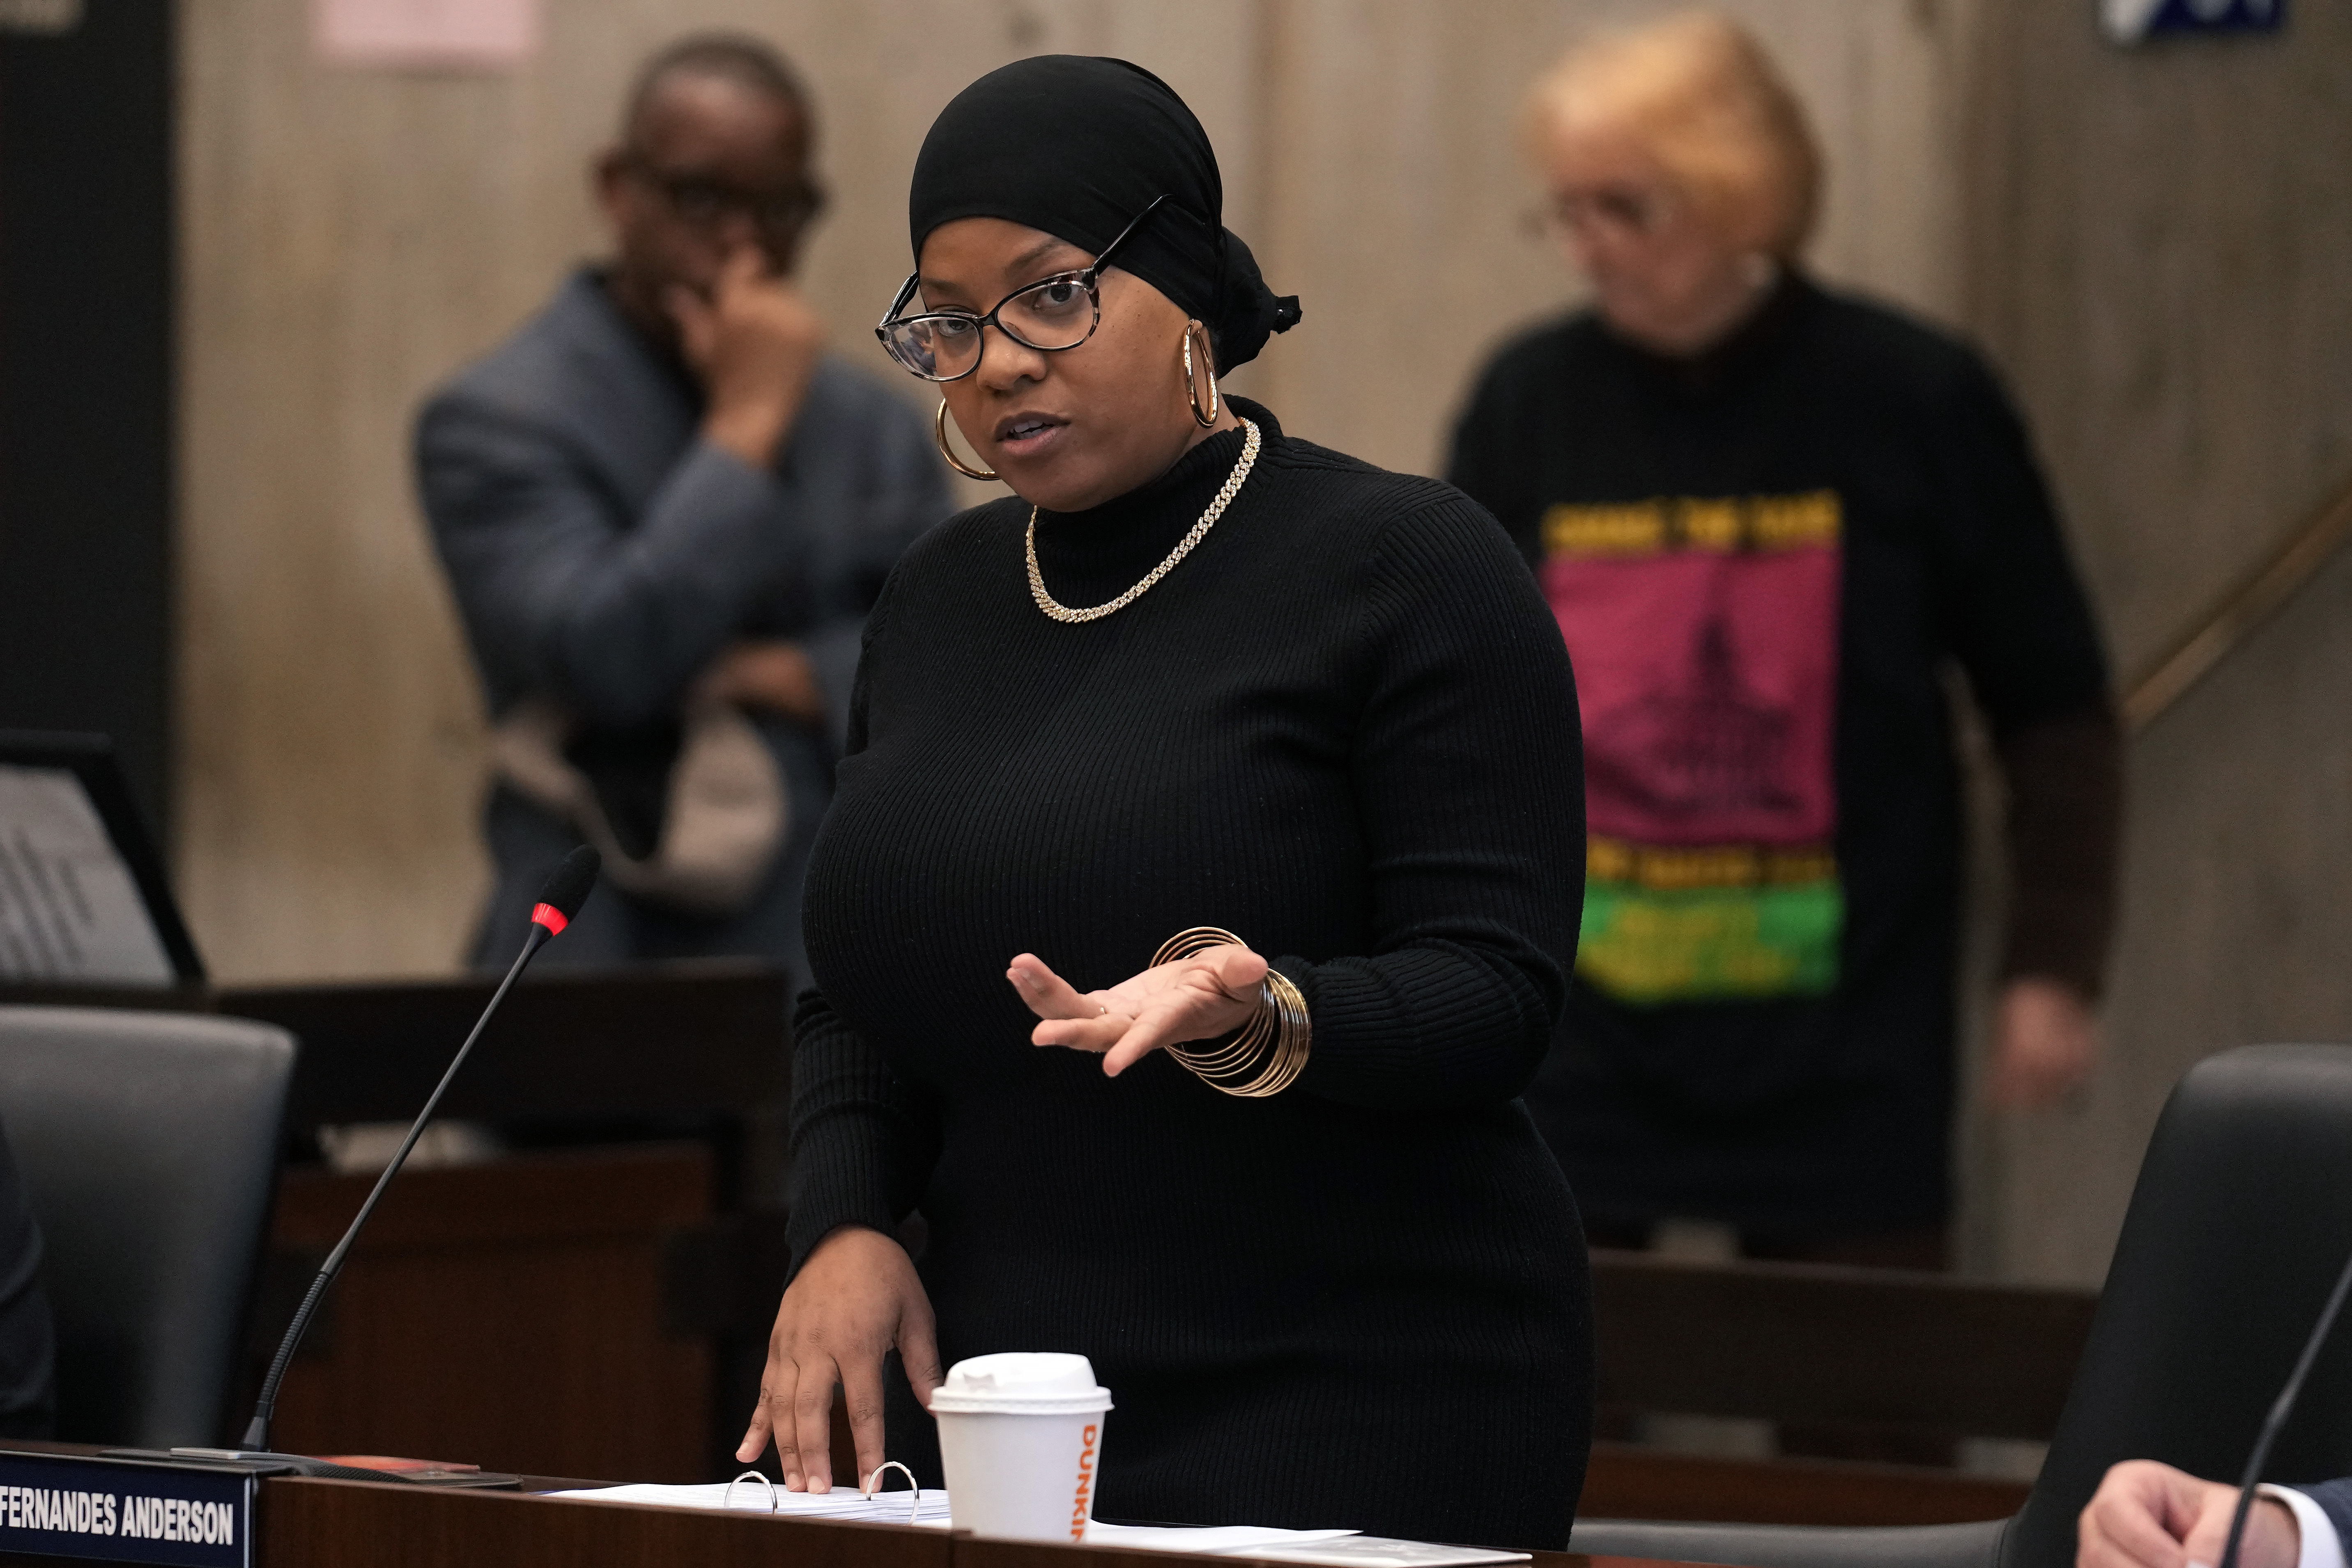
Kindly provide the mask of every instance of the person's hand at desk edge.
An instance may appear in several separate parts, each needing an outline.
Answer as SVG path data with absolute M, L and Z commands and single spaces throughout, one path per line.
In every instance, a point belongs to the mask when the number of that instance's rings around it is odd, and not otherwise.
M 821 1241 L 783 1296 L 773 1329 L 760 1395 L 736 1458 L 755 1463 L 772 1436 L 787 1489 L 826 1492 L 831 1487 L 831 1404 L 836 1384 L 842 1389 L 856 1452 L 860 1489 L 884 1461 L 883 1381 L 885 1354 L 897 1348 L 916 1396 L 925 1406 L 943 1378 L 930 1304 L 909 1258 L 895 1239 L 865 1226 L 843 1226 Z M 1240 944 L 1215 942 L 1152 966 L 1110 989 L 1079 994 L 1034 954 L 1013 958 L 1005 976 L 1041 1020 L 1032 1043 L 1103 1054 L 1106 1075 L 1114 1077 L 1151 1050 L 1227 1034 L 1245 1023 L 1255 1005 L 1249 994 L 1268 972 L 1265 959 Z
M 736 1457 L 740 1463 L 755 1463 L 772 1436 L 787 1489 L 825 1492 L 831 1489 L 831 1410 L 835 1384 L 841 1387 L 857 1457 L 859 1488 L 885 1461 L 883 1357 L 897 1348 L 917 1399 L 926 1407 L 942 1378 L 931 1306 L 912 1261 L 896 1239 L 864 1226 L 844 1226 L 820 1242 L 784 1293 L 774 1324 L 758 1401 Z
M 2128 1460 L 2112 1467 L 2078 1521 L 2078 1568 L 2218 1568 L 2239 1495 L 2237 1487 L 2202 1479 L 2155 1460 Z M 2352 1517 L 2352 1478 L 2304 1488 L 2262 1487 L 2247 1522 L 2239 1554 L 2239 1568 L 2347 1568 L 2337 1519 Z

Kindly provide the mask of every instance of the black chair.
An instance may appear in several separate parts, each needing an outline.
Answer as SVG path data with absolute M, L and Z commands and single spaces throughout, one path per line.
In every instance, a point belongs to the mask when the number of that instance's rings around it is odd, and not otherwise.
M 1769 1568 L 2067 1568 L 2075 1559 L 2075 1521 L 2111 1464 L 2131 1458 L 2157 1458 L 2204 1477 L 2235 1480 L 2352 1245 L 2352 1047 L 2268 1045 L 2234 1050 L 2200 1063 L 2173 1091 L 2151 1139 L 2085 1348 L 2040 1477 L 2017 1517 L 1978 1524 L 1862 1529 L 1584 1520 L 1575 1525 L 1571 1551 Z M 2352 1329 L 2339 1328 L 2319 1361 L 2272 1459 L 2266 1479 L 2301 1482 L 2352 1474 Z
M 47 1287 L 58 1331 L 58 1436 L 64 1439 L 157 1447 L 219 1442 L 243 1348 L 244 1317 L 275 1189 L 281 1118 L 297 1046 L 284 1030 L 247 1021 L 153 1012 L 0 1006 L 0 1112 L 45 1243 Z

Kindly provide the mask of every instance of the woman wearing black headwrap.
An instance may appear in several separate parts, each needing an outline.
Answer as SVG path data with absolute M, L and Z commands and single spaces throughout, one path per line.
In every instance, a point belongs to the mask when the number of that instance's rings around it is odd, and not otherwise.
M 1083 1352 L 1117 1398 L 1096 1507 L 1102 1518 L 1361 1528 L 1390 1535 L 1562 1547 L 1586 1460 L 1591 1390 L 1588 1289 L 1571 1198 L 1517 1097 L 1544 1058 L 1573 957 L 1583 854 L 1572 682 L 1557 627 L 1505 536 L 1465 497 L 1287 437 L 1263 407 L 1221 398 L 1214 381 L 1298 318 L 1221 222 L 1222 187 L 1205 134 L 1163 83 L 1124 62 L 1060 57 L 1020 61 L 974 83 L 940 115 L 918 159 L 910 210 L 918 268 L 879 330 L 894 359 L 943 386 L 941 415 L 1017 494 L 940 526 L 901 560 L 870 620 L 837 794 L 811 863 L 804 918 L 815 979 L 795 1019 L 793 1278 L 780 1310 L 745 1460 L 774 1436 L 791 1485 L 828 1486 L 827 1410 L 839 1383 L 866 1472 L 889 1456 L 939 1479 L 926 1402 L 945 1361 L 1012 1349 Z M 929 1223 L 919 1271 L 891 1237 L 915 1207 Z M 896 1347 L 908 1387 L 881 1371 Z

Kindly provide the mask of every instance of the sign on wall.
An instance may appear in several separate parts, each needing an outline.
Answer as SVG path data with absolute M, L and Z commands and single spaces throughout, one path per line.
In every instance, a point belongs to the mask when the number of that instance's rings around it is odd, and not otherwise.
M 2287 0 L 2100 0 L 2101 19 L 2109 37 L 2126 45 L 2166 34 L 2210 34 L 2268 32 L 2279 30 L 2284 22 Z
M 320 58 L 333 64 L 393 68 L 511 69 L 528 63 L 538 51 L 541 32 L 538 0 L 312 0 L 313 47 Z

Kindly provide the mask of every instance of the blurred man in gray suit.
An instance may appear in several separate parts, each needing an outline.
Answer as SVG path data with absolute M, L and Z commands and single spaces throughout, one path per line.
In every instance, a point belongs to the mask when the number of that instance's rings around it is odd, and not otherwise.
M 576 272 L 540 314 L 429 399 L 415 431 L 419 486 L 494 717 L 498 782 L 486 814 L 499 883 L 475 951 L 478 964 L 503 967 L 520 942 L 535 884 L 551 864 L 584 837 L 604 852 L 608 874 L 556 955 L 578 963 L 734 952 L 778 957 L 805 980 L 798 921 L 802 866 L 830 791 L 864 617 L 901 550 L 951 507 L 944 471 L 919 415 L 824 349 L 820 321 L 790 280 L 803 234 L 823 204 L 808 166 L 814 129 L 808 98 L 782 58 L 753 39 L 706 36 L 675 45 L 645 66 L 628 104 L 620 142 L 596 162 L 593 183 L 615 244 L 613 262 Z

